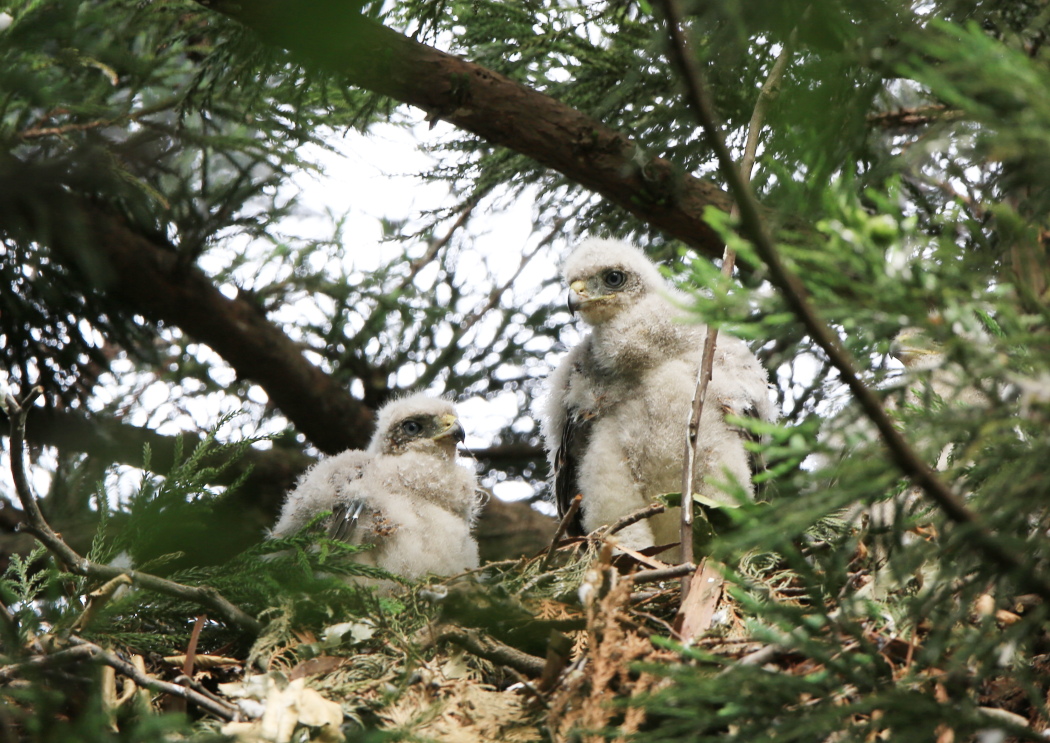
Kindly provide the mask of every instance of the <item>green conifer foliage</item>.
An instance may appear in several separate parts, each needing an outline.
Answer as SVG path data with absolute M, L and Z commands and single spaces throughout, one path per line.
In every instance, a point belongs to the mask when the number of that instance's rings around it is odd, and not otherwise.
M 31 484 L 47 484 L 42 514 L 90 567 L 35 547 L 14 474 L 1 485 L 0 725 L 10 740 L 155 740 L 164 735 L 209 736 L 233 716 L 230 686 L 257 672 L 299 676 L 342 708 L 345 735 L 407 739 L 624 740 L 1025 740 L 1046 737 L 1048 685 L 1050 387 L 1048 205 L 1050 190 L 1050 13 L 1041 2 L 726 2 L 409 0 L 387 3 L 80 0 L 12 0 L 0 12 L 0 390 L 22 400 L 34 385 L 45 393 L 27 417 Z M 626 579 L 628 569 L 658 569 L 594 540 L 570 540 L 549 553 L 495 562 L 478 582 L 377 595 L 343 579 L 377 574 L 353 560 L 360 548 L 325 539 L 314 524 L 295 537 L 263 541 L 283 494 L 312 457 L 366 444 L 376 407 L 407 388 L 513 400 L 514 412 L 477 457 L 487 485 L 520 478 L 542 497 L 547 470 L 533 412 L 546 373 L 575 336 L 557 299 L 556 260 L 584 233 L 641 241 L 691 297 L 696 318 L 746 339 L 765 362 L 783 414 L 775 426 L 733 421 L 757 435 L 764 500 L 729 509 L 697 504 L 696 559 L 727 578 L 696 638 L 676 636 L 679 583 Z M 421 182 L 444 189 L 440 207 L 417 209 L 409 197 L 384 213 L 382 258 L 361 269 L 364 243 L 346 229 L 355 205 L 327 217 L 326 234 L 297 234 L 295 178 L 343 155 L 342 135 L 430 123 Z M 763 84 L 774 94 L 761 121 L 751 210 L 698 119 L 694 97 L 668 45 L 667 10 L 675 8 L 731 158 L 741 159 Z M 168 686 L 195 652 L 214 663 L 167 716 L 112 704 L 104 670 L 142 658 L 156 704 L 179 696 Z M 477 248 L 492 215 L 520 202 L 530 205 L 535 231 L 491 256 Z M 728 279 L 718 271 L 724 245 L 735 251 L 739 269 Z M 125 555 L 148 577 L 118 578 Z M 301 724 L 301 739 L 333 732 Z

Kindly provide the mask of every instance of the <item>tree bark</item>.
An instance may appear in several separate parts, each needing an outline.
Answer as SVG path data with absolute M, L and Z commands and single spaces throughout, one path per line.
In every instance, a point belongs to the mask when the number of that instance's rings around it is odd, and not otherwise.
M 161 237 L 147 236 L 104 207 L 63 188 L 60 175 L 8 156 L 0 158 L 0 203 L 5 207 L 0 222 L 16 223 L 24 239 L 38 241 L 50 247 L 54 257 L 82 273 L 88 281 L 134 312 L 180 328 L 189 336 L 211 347 L 243 378 L 257 383 L 281 412 L 322 451 L 329 453 L 366 446 L 375 424 L 372 411 L 303 355 L 303 350 L 250 301 L 241 297 L 227 298 L 198 267 L 181 265 L 177 251 Z
M 326 0 L 259 0 L 250 4 L 232 0 L 198 0 L 201 4 L 243 23 L 271 44 L 287 49 L 300 58 L 343 74 L 349 84 L 371 90 L 420 109 L 493 143 L 509 148 L 559 172 L 711 258 L 721 258 L 723 243 L 703 219 L 708 205 L 729 212 L 731 198 L 715 184 L 679 172 L 670 161 L 642 153 L 629 138 L 565 104 L 485 68 L 417 42 L 358 14 L 354 3 L 333 3 Z

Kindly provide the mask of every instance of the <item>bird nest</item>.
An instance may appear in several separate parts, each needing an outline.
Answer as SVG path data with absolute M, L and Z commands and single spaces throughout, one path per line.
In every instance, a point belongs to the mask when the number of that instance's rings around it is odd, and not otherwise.
M 718 683 L 719 675 L 753 668 L 801 679 L 827 673 L 834 661 L 798 651 L 812 636 L 795 635 L 756 618 L 756 606 L 815 608 L 828 598 L 814 596 L 811 582 L 777 554 L 748 553 L 731 568 L 708 557 L 698 566 L 664 566 L 655 556 L 618 549 L 606 537 L 570 538 L 538 556 L 501 562 L 435 583 L 407 587 L 389 597 L 331 578 L 328 590 L 287 596 L 262 613 L 263 629 L 251 640 L 199 615 L 189 629 L 185 604 L 163 604 L 139 591 L 116 599 L 76 633 L 81 647 L 100 647 L 108 673 L 102 678 L 104 707 L 117 728 L 153 709 L 187 709 L 199 729 L 220 731 L 245 743 L 354 739 L 356 732 L 381 730 L 386 739 L 460 741 L 623 740 L 655 723 L 653 700 L 675 690 L 676 673 L 687 667 Z M 891 611 L 888 603 L 862 621 L 819 629 L 830 645 L 848 653 L 860 643 L 877 650 L 892 679 L 907 674 L 926 637 L 922 626 L 906 636 L 878 613 Z M 1004 675 L 982 691 L 982 709 L 993 709 L 1017 726 L 1036 722 L 1038 715 L 1019 686 Z M 850 547 L 844 581 L 850 596 L 878 600 L 869 543 L 853 537 L 833 543 L 834 548 Z M 817 554 L 850 528 L 838 522 L 818 528 L 807 548 Z M 985 608 L 1000 625 L 1018 621 L 1028 606 L 1021 597 L 1014 613 Z M 846 705 L 860 693 L 846 684 L 835 690 L 835 704 Z M 26 666 L 1 670 L 8 685 L 31 676 Z M 857 712 L 853 725 L 876 725 L 875 712 Z M 62 646 L 62 637 L 30 638 L 27 644 Z M 930 675 L 931 694 L 945 694 L 942 680 Z M 162 655 L 163 645 L 182 645 L 184 652 Z M 107 657 L 138 668 L 136 672 L 108 662 Z M 826 616 L 848 606 L 844 597 Z M 46 647 L 40 657 L 56 654 Z

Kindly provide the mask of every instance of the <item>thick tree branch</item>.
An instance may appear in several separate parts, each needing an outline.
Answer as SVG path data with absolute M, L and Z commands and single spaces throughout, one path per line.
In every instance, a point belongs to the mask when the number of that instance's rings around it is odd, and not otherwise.
M 0 158 L 0 184 L 18 184 L 18 188 L 3 189 L 5 206 L 16 213 L 32 234 L 25 237 L 48 244 L 56 258 L 81 271 L 100 288 L 135 312 L 181 328 L 187 335 L 213 348 L 241 377 L 256 382 L 289 420 L 324 452 L 332 453 L 366 445 L 373 427 L 372 411 L 349 394 L 348 390 L 304 357 L 302 348 L 271 322 L 255 304 L 243 298 L 227 298 L 207 275 L 194 266 L 180 266 L 177 251 L 160 237 L 148 237 L 99 205 L 75 195 L 62 185 L 60 175 L 7 156 Z
M 229 16 L 258 32 L 266 41 L 345 76 L 348 82 L 416 107 L 495 144 L 502 145 L 560 173 L 713 258 L 722 255 L 722 241 L 702 217 L 707 205 L 729 211 L 729 196 L 714 184 L 678 172 L 670 161 L 642 153 L 626 136 L 558 101 L 485 68 L 414 41 L 356 13 L 355 4 L 313 0 L 291 3 L 279 0 L 243 3 L 232 0 L 198 0 L 201 4 Z

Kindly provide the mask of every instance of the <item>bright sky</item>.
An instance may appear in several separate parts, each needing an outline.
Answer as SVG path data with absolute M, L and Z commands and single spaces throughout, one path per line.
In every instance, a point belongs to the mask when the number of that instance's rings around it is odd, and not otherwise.
M 327 234 L 331 224 L 330 214 L 348 213 L 343 240 L 346 258 L 357 271 L 369 272 L 400 254 L 400 246 L 383 244 L 381 218 L 402 219 L 457 203 L 444 183 L 426 181 L 420 176 L 437 162 L 423 150 L 426 143 L 447 136 L 447 125 L 440 123 L 432 129 L 422 123 L 411 129 L 393 126 L 377 126 L 368 135 L 351 130 L 333 140 L 341 157 L 317 150 L 304 153 L 306 157 L 323 163 L 323 176 L 302 172 L 294 183 L 301 191 L 300 202 L 309 212 L 290 222 L 289 230 L 302 234 Z M 497 282 L 508 280 L 517 268 L 522 250 L 534 243 L 531 200 L 517 201 L 504 210 L 472 215 L 470 224 L 471 250 L 460 253 L 458 273 L 464 276 L 493 274 Z M 476 396 L 456 403 L 467 432 L 466 448 L 482 448 L 492 443 L 492 437 L 518 415 L 518 403 L 515 394 L 507 392 L 488 400 Z M 515 286 L 536 288 L 557 270 L 551 262 L 534 261 L 517 280 Z M 495 492 L 501 499 L 512 500 L 532 496 L 534 489 L 522 481 L 494 483 Z M 400 384 L 411 385 L 412 378 L 398 379 Z

